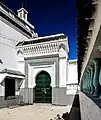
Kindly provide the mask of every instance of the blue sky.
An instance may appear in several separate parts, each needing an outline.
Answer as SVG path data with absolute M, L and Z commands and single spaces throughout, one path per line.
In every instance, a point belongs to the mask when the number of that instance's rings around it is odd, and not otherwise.
M 63 33 L 67 35 L 69 39 L 69 48 L 70 50 L 69 55 L 69 59 L 75 59 L 77 58 L 76 47 L 76 13 L 77 15 L 76 8 L 76 0 L 25 0 L 25 7 L 29 13 L 28 14 L 28 19 L 35 27 L 35 32 L 37 32 L 39 36 L 51 35 L 52 34 Z M 16 13 L 16 12 L 20 7 L 21 9 L 21 0 L 4 0 L 5 5 L 11 9 Z

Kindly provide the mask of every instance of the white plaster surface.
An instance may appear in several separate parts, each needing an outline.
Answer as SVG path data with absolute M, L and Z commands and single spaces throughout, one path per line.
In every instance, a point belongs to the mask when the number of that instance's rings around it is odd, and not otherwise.
M 83 93 L 81 91 L 79 92 L 80 106 L 81 116 L 81 120 L 101 120 L 101 109 L 89 98 Z
M 22 84 L 20 88 L 25 88 L 25 79 L 24 79 Z
M 19 32 L 14 29 L 0 20 L 0 59 L 2 60 L 3 64 L 0 64 L 0 71 L 5 68 L 16 69 L 17 67 L 17 58 L 16 54 L 15 45 L 16 45 L 18 41 L 22 41 L 28 39 L 28 38 L 23 35 Z
M 5 94 L 5 90 L 4 86 L 1 86 L 0 84 L 0 96 L 4 96 Z
M 67 76 L 68 72 L 67 74 L 67 68 L 68 70 L 67 64 L 68 50 L 69 50 L 68 46 L 68 42 L 67 38 L 65 39 L 61 39 L 57 41 L 53 40 L 55 41 L 50 41 L 39 43 L 28 45 L 23 46 L 19 46 L 15 49 L 17 50 L 21 50 L 23 52 L 22 56 L 20 52 L 20 54 L 18 54 L 18 69 L 23 73 L 25 71 L 23 67 L 24 67 L 24 58 L 35 57 L 37 56 L 40 57 L 46 56 L 45 60 L 46 58 L 47 60 L 47 55 L 53 56 L 51 55 L 57 55 L 58 53 L 59 57 L 59 81 L 60 85 L 58 86 L 62 87 L 66 87 Z M 39 65 L 38 66 L 34 66 L 29 64 L 28 67 L 28 86 L 29 88 L 33 88 L 35 85 L 35 80 L 36 74 L 39 74 L 37 73 L 43 70 L 49 73 L 51 77 L 51 86 L 53 87 L 57 86 L 55 84 L 56 77 L 55 73 L 56 75 L 55 66 L 55 61 L 53 65 L 48 64 L 50 65 L 46 65 L 42 66 L 39 62 Z M 35 38 L 32 40 L 40 39 L 41 37 L 37 38 Z M 65 46 L 65 49 L 63 49 L 61 45 Z M 49 37 L 51 37 L 56 35 L 50 35 L 52 36 L 48 36 Z M 43 60 L 43 62 L 44 62 L 48 63 L 47 62 Z M 45 38 L 47 37 L 47 36 L 44 37 L 41 38 Z M 59 47 L 60 45 L 61 47 L 61 48 Z
M 62 48 L 60 48 L 59 53 L 59 87 L 66 87 L 67 71 L 67 55 L 66 51 Z
M 17 69 L 24 74 L 25 74 L 25 73 L 24 66 L 25 68 L 24 64 L 25 66 L 24 61 L 18 61 Z
M 45 56 L 46 54 L 46 60 L 48 54 L 49 55 L 52 57 L 52 55 L 59 55 L 60 61 L 59 59 L 59 67 L 60 65 L 59 71 L 60 79 L 59 77 L 60 82 L 60 86 L 58 87 L 66 87 L 67 62 L 68 47 L 68 43 L 67 38 L 56 41 L 48 41 L 44 43 L 40 43 L 32 45 L 22 46 L 15 49 L 15 45 L 20 41 L 29 40 L 28 38 L 23 35 L 15 29 L 4 23 L 5 22 L 0 21 L 0 35 L 4 35 L 4 37 L 0 36 L 0 58 L 3 62 L 3 64 L 0 64 L 0 70 L 6 68 L 14 70 L 18 70 L 22 72 L 23 73 L 25 73 L 25 63 L 24 58 L 32 57 L 36 57 L 36 56 L 40 57 L 41 56 Z M 58 76 L 58 70 L 57 71 L 55 71 L 56 69 L 55 67 L 58 69 L 58 66 L 55 66 L 56 64 L 54 63 L 51 65 L 47 65 L 31 66 L 29 63 L 28 68 L 28 76 L 26 77 L 28 82 L 28 88 L 33 88 L 35 85 L 35 78 L 38 73 L 43 70 L 49 73 L 51 78 L 51 85 L 52 87 L 56 87 L 56 72 Z M 65 51 L 63 48 L 59 48 L 59 46 L 63 43 L 66 48 Z M 21 49 L 23 53 L 18 55 L 17 54 L 17 50 L 18 50 Z M 21 88 L 25 88 L 25 79 L 22 84 Z M 17 86 L 18 83 L 16 81 L 16 90 L 18 89 Z M 18 94 L 19 94 L 19 91 L 15 93 Z M 12 75 L 13 77 L 15 76 L 13 75 Z M 50 35 L 49 37 L 51 37 Z
M 69 62 L 68 73 L 68 79 L 67 84 L 74 83 L 78 83 L 78 75 L 77 68 L 77 64 L 72 64 L 71 62 L 75 61 L 74 62 L 78 60 L 70 60 Z
M 23 35 L 15 29 L 9 26 L 9 23 L 8 25 L 0 20 L 0 59 L 2 60 L 3 64 L 0 64 L 0 71 L 6 68 L 11 69 L 17 70 L 18 69 L 20 70 L 21 68 L 21 72 L 24 73 L 24 68 L 21 67 L 25 66 L 21 63 L 20 62 L 20 67 L 18 66 L 17 59 L 16 51 L 15 46 L 18 42 L 19 41 L 20 41 L 24 40 L 29 39 Z M 4 96 L 4 87 L 0 85 L 0 96 Z M 0 73 L 0 82 L 2 82 L 3 78 L 4 80 L 5 75 L 1 75 Z M 0 18 L 1 20 L 1 16 Z
M 59 61 L 59 85 L 60 83 L 59 87 L 66 87 L 66 81 L 67 67 L 67 62 L 66 58 L 60 58 Z
M 74 63 L 78 61 L 76 60 L 69 60 L 68 67 L 68 71 L 67 84 L 67 88 L 66 92 L 67 98 L 67 104 L 71 105 L 72 104 L 76 93 L 78 88 L 78 84 L 77 86 L 78 81 L 77 68 L 77 63 L 75 64 L 73 64 L 74 61 Z
M 44 65 L 32 66 L 28 65 L 28 87 L 31 88 L 32 88 L 37 84 L 35 83 L 36 77 L 41 71 L 45 71 L 48 72 L 51 78 L 51 86 L 54 87 L 55 87 L 55 79 L 54 66 L 55 68 L 54 64 L 52 65 Z
M 6 76 L 6 74 L 0 74 L 0 83 L 3 81 Z

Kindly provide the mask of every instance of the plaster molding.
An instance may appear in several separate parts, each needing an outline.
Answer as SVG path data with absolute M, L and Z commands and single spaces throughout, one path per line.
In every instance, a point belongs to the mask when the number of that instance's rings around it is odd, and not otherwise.
M 60 45 L 62 48 L 63 44 L 65 46 L 65 50 L 64 50 L 66 53 L 66 55 L 68 51 L 68 47 L 66 50 L 67 44 L 66 46 L 67 41 L 61 40 L 57 41 L 53 41 L 43 42 L 45 43 L 41 42 L 43 43 L 32 44 L 23 46 L 17 47 L 17 51 L 21 50 L 23 53 L 24 57 L 31 57 L 34 56 L 32 57 L 36 56 L 34 57 L 38 56 L 49 55 L 59 54 L 60 50 L 59 52 L 60 48 Z

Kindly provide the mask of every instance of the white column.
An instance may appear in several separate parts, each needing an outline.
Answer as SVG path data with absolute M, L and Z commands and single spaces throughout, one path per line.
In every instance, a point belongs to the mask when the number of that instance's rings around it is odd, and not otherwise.
M 17 57 L 17 69 L 24 74 L 25 74 L 24 65 L 24 58 L 23 54 L 19 53 Z
M 17 69 L 25 75 L 25 65 L 24 58 L 23 54 L 19 53 L 17 57 Z M 20 88 L 25 88 L 25 80 L 23 80 L 23 82 Z
M 66 83 L 67 73 L 67 56 L 65 51 L 62 47 L 59 52 L 59 87 L 66 87 Z

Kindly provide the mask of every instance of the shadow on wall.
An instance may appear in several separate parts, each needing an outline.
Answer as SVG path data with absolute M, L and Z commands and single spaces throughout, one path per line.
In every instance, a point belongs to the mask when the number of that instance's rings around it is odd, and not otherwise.
M 74 94 L 68 94 L 67 97 L 67 105 L 72 105 L 74 100 L 75 96 Z
M 49 119 L 52 120 L 81 120 L 80 108 L 79 99 L 79 95 L 77 92 L 74 98 L 74 99 L 70 113 L 68 115 L 68 112 L 64 113 L 63 114 L 60 118 L 60 116 L 58 113 L 56 117 L 53 118 L 55 119 Z
M 84 94 L 90 98 L 98 107 L 99 105 L 100 110 L 101 108 L 101 97 L 98 98 L 93 96 L 94 95 L 90 95 L 85 93 Z
M 73 103 L 70 113 L 68 115 L 68 111 L 67 113 L 63 113 L 62 119 L 63 118 L 65 120 L 81 120 L 80 109 L 79 99 L 79 95 L 80 94 L 76 93 Z

